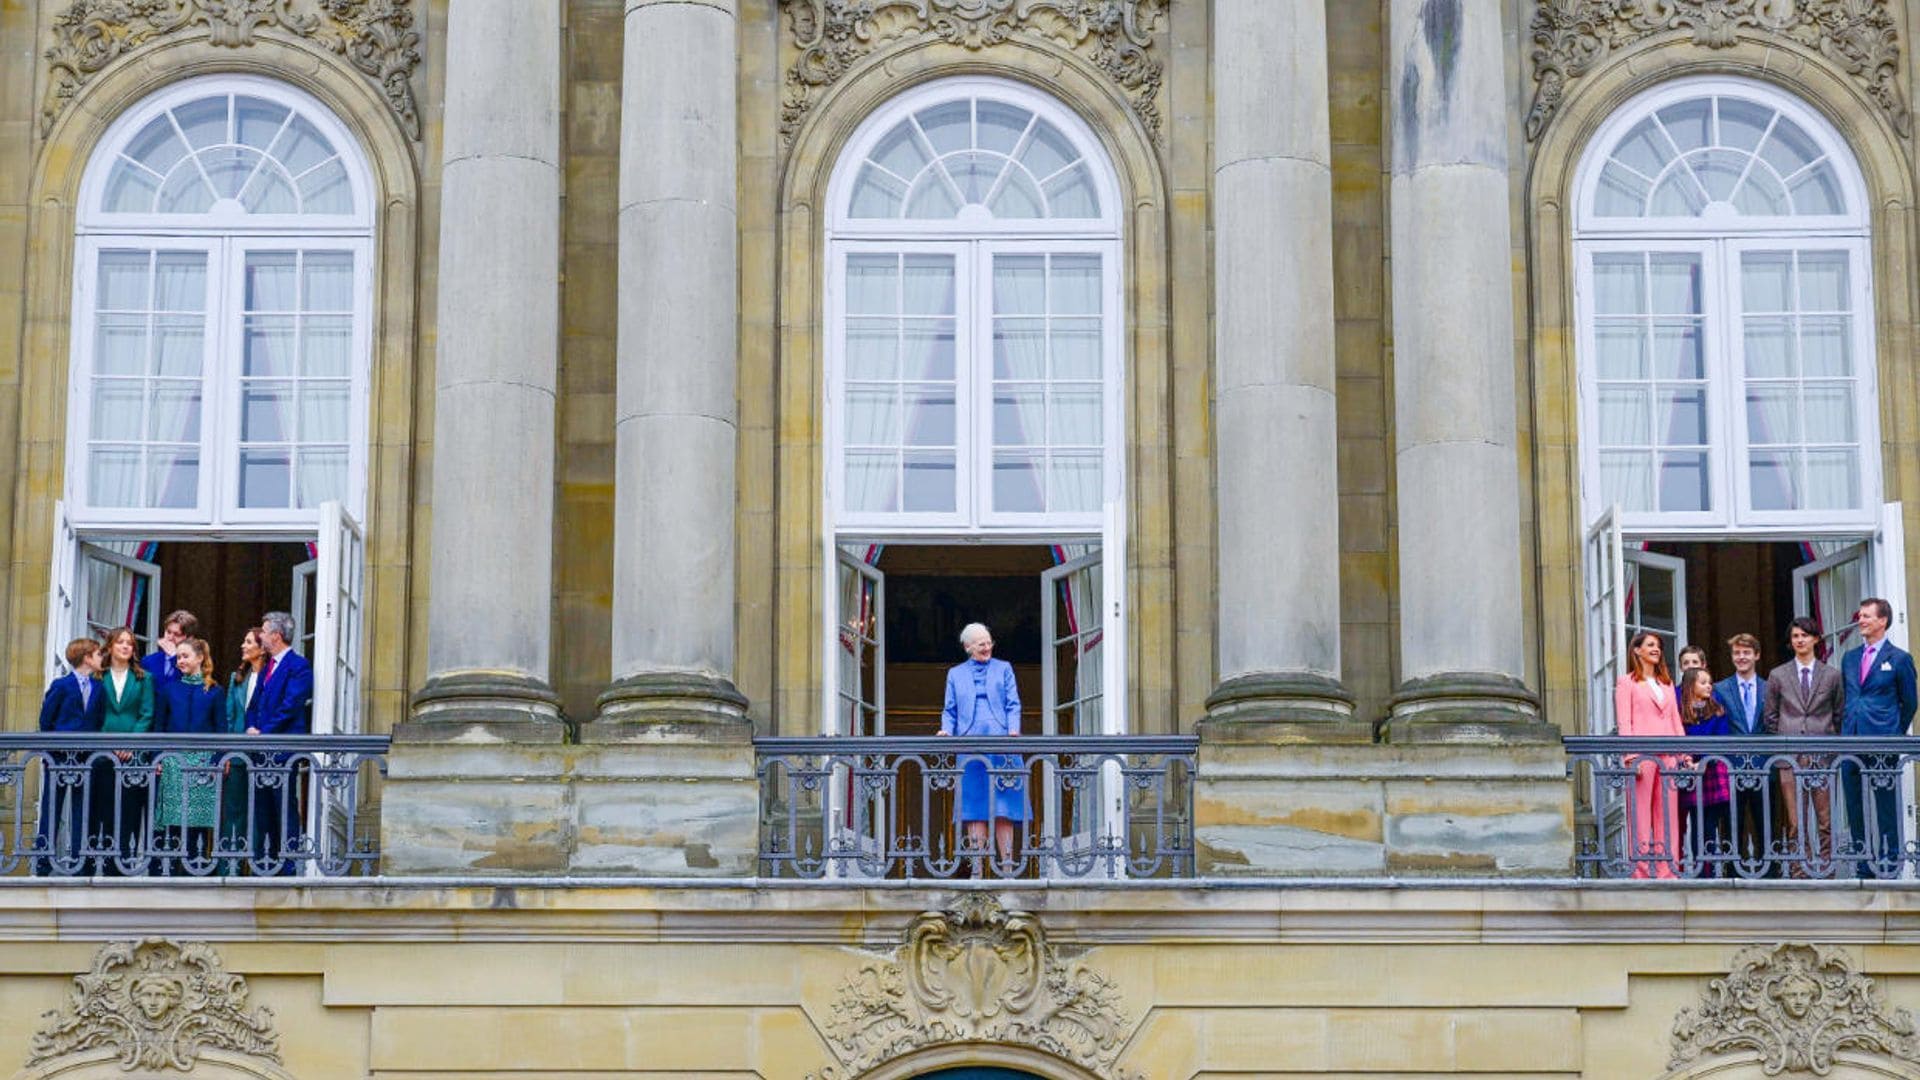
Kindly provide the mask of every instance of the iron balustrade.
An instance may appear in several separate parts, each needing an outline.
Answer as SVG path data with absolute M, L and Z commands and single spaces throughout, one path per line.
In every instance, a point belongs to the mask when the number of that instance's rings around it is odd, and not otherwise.
M 1809 736 L 1626 737 L 1613 735 L 1565 738 L 1570 774 L 1592 817 L 1577 843 L 1576 866 L 1580 876 L 1606 878 L 1900 878 L 1920 870 L 1920 850 L 1909 815 L 1913 803 L 1910 765 L 1920 756 L 1920 738 Z
M 379 777 L 384 775 L 390 739 L 384 736 L 344 735 L 280 736 L 38 733 L 0 735 L 0 874 L 167 877 L 372 875 L 379 872 L 378 818 L 367 806 Z
M 785 737 L 754 740 L 761 799 L 760 871 L 765 877 L 812 879 L 953 879 L 971 877 L 1062 879 L 1184 878 L 1196 872 L 1191 808 L 1197 739 L 1189 736 L 1060 737 Z M 988 816 L 973 830 L 962 818 L 962 784 L 980 786 Z M 1012 822 L 1013 843 L 1002 852 L 995 836 L 1001 821 Z

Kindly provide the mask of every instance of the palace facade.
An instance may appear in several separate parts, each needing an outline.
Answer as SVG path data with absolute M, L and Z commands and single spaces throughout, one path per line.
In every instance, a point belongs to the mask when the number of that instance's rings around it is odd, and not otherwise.
M 1766 802 L 1772 854 L 1713 848 L 1697 815 L 1681 828 L 1680 880 L 1630 881 L 1634 760 L 1605 751 L 1628 640 L 1703 645 L 1718 679 L 1736 633 L 1761 640 L 1761 673 L 1786 659 L 1789 622 L 1813 618 L 1837 661 L 1862 598 L 1887 597 L 1904 646 L 1920 503 L 1915 6 L 1907 0 L 0 0 L 0 821 L 0 1075 L 412 1078 L 815 1077 L 834 1080 L 1275 1077 L 1920 1077 L 1911 769 L 1897 746 L 1855 766 L 1906 792 L 1896 836 L 1838 810 L 1833 837 L 1906 880 L 1857 881 L 1791 840 L 1778 770 L 1720 760 Z M 359 757 L 293 743 L 269 762 L 311 838 L 298 877 L 96 862 L 46 867 L 58 770 L 33 721 L 70 640 L 128 626 L 151 649 L 173 610 L 192 610 L 223 674 L 264 612 L 287 611 L 314 676 L 311 728 Z M 1019 687 L 1025 755 L 940 755 L 944 681 L 968 622 L 987 624 Z M 955 792 L 974 764 L 1025 803 L 1013 855 L 968 847 Z

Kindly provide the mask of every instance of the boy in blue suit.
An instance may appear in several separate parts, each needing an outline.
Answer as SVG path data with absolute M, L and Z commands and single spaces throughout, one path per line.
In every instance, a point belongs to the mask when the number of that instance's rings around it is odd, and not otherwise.
M 35 859 L 35 874 L 78 873 L 82 869 L 75 861 L 82 847 L 88 767 L 82 751 L 62 751 L 49 757 L 44 780 L 38 833 L 40 850 L 61 856 L 62 866 L 46 858 Z M 63 654 L 71 673 L 55 677 L 45 693 L 39 719 L 40 732 L 80 733 L 100 731 L 104 720 L 106 696 L 98 675 L 104 659 L 104 648 L 98 640 L 81 638 L 70 641 Z M 70 781 L 65 784 L 57 783 L 55 768 L 59 767 L 59 777 Z
M 291 616 L 283 611 L 263 615 L 259 638 L 269 657 L 263 663 L 255 693 L 245 712 L 246 732 L 250 735 L 304 735 L 310 733 L 314 682 L 311 664 L 290 647 L 294 632 Z M 252 849 L 254 860 L 277 859 L 287 845 L 287 824 L 297 832 L 305 821 L 299 782 L 302 763 L 284 754 L 256 754 L 250 774 L 255 782 Z M 259 786 L 262 779 L 274 769 L 285 770 L 285 783 L 275 787 Z M 273 872 L 277 875 L 293 875 L 294 863 L 286 860 Z
M 1916 672 L 1912 656 L 1885 638 L 1893 613 L 1887 600 L 1875 597 L 1863 600 L 1855 616 L 1862 643 L 1847 651 L 1839 665 L 1845 690 L 1841 734 L 1869 738 L 1887 738 L 1907 735 L 1916 709 Z M 1843 762 L 1842 775 L 1850 822 L 1859 833 L 1852 838 L 1854 847 L 1868 855 L 1860 864 L 1861 877 L 1899 877 L 1906 852 L 1899 821 L 1897 773 L 1881 785 L 1871 785 L 1872 822 L 1869 826 L 1860 765 Z
M 1715 684 L 1714 696 L 1726 713 L 1734 735 L 1744 737 L 1765 736 L 1764 722 L 1766 698 L 1766 680 L 1758 675 L 1759 641 L 1753 634 L 1740 633 L 1727 640 L 1735 673 Z M 1767 855 L 1766 807 L 1775 777 L 1769 772 L 1762 787 L 1742 789 L 1739 775 L 1734 776 L 1732 813 L 1736 831 L 1736 851 L 1743 860 L 1762 860 Z M 1742 755 L 1733 762 L 1737 770 L 1745 770 L 1749 783 L 1754 772 L 1761 770 L 1764 759 L 1757 755 Z

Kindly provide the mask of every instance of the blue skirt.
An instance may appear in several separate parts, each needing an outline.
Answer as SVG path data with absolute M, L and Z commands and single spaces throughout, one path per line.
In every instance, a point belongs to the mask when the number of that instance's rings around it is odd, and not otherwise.
M 1025 821 L 1027 817 L 1023 760 L 1019 755 L 996 754 L 991 756 L 969 755 L 961 759 L 960 816 L 962 821 L 983 821 L 991 819 Z

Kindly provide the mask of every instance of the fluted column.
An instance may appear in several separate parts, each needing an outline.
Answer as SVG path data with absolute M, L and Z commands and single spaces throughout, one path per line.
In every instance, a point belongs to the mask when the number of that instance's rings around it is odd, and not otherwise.
M 1315 723 L 1321 736 L 1349 733 L 1353 698 L 1340 684 L 1340 650 L 1331 186 L 1325 9 L 1321 0 L 1217 0 L 1214 6 L 1215 453 L 1218 509 L 1218 659 L 1221 682 L 1208 701 L 1210 719 Z
M 626 0 L 620 171 L 618 358 L 612 686 L 601 700 L 601 720 L 668 721 L 729 719 L 743 716 L 745 701 L 734 686 L 736 385 L 737 346 L 736 103 L 736 0 Z
M 1537 720 L 1537 701 L 1525 685 L 1521 596 L 1519 469 L 1516 445 L 1513 283 L 1510 235 L 1507 96 L 1499 4 L 1463 0 L 1391 0 L 1389 40 L 1392 150 L 1391 247 L 1402 684 L 1394 700 L 1389 730 L 1394 741 L 1472 741 L 1503 738 Z
M 549 684 L 555 411 L 559 310 L 561 5 L 520 0 L 455 0 L 447 7 L 443 165 L 441 176 L 427 682 L 413 703 L 416 720 L 530 726 L 532 735 L 559 738 L 558 701 Z

